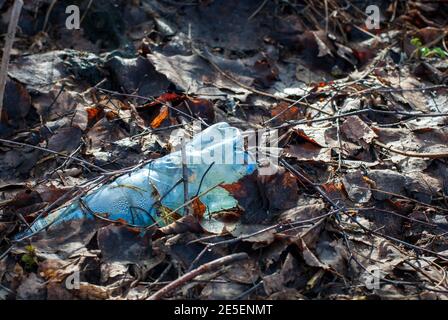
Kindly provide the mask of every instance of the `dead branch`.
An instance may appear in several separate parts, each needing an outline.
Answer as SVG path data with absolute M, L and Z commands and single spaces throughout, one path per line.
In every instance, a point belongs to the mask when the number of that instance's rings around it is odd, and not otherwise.
M 400 150 L 384 144 L 374 139 L 373 143 L 377 145 L 394 153 L 409 157 L 420 158 L 440 159 L 448 157 L 448 151 L 446 152 L 430 153 L 421 153 L 417 152 Z
M 8 70 L 8 66 L 10 59 L 11 52 L 15 38 L 16 31 L 18 24 L 21 12 L 23 5 L 23 0 L 16 0 L 12 9 L 11 15 L 5 42 L 5 46 L 3 50 L 3 54 L 0 72 L 0 121 L 3 107 L 3 101 L 5 92 L 7 77 Z
M 159 300 L 163 298 L 169 294 L 176 289 L 184 285 L 189 281 L 202 274 L 206 272 L 213 271 L 217 269 L 222 266 L 243 260 L 248 259 L 248 253 L 237 253 L 231 255 L 220 258 L 205 264 L 185 274 L 181 277 L 159 290 L 148 298 L 148 300 Z
M 189 193 L 188 182 L 188 174 L 187 159 L 186 148 L 186 144 L 184 139 L 181 139 L 181 147 L 182 167 L 182 174 L 183 184 L 184 198 L 184 202 L 186 202 L 189 200 L 188 197 Z M 189 206 L 185 206 L 184 209 L 184 215 L 188 215 L 190 213 Z
M 75 157 L 59 152 L 49 149 L 24 143 L 13 141 L 12 140 L 0 139 L 0 142 L 6 144 L 19 146 L 23 147 L 27 147 L 43 151 L 49 153 L 68 159 L 72 159 L 81 163 L 96 169 L 103 173 L 109 173 L 109 171 L 95 165 L 85 160 Z

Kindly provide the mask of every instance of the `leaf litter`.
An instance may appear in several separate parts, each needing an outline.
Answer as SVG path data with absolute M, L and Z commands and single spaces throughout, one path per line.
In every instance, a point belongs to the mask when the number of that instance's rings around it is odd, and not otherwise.
M 86 16 L 80 31 L 65 29 L 65 1 L 24 6 L 9 67 L 0 130 L 0 299 L 9 299 L 377 299 L 447 299 L 448 224 L 447 109 L 446 3 L 413 1 L 404 7 L 399 1 L 373 1 L 383 10 L 380 29 L 367 31 L 361 1 L 353 1 L 347 6 L 344 1 L 237 1 L 98 1 L 87 6 L 87 1 L 78 1 Z M 186 206 L 191 215 L 174 214 L 155 187 L 152 195 L 158 199 L 157 213 L 168 220 L 165 226 L 155 224 L 142 229 L 126 221 L 97 214 L 94 220 L 70 220 L 24 238 L 16 238 L 41 218 L 85 196 L 91 190 L 180 149 L 182 133 L 203 130 L 222 121 L 242 130 L 268 128 L 278 130 L 279 163 L 272 175 L 259 174 L 262 167 L 237 182 L 221 186 L 238 204 L 210 214 L 199 196 Z M 5 34 L 12 1 L 0 2 L 1 28 Z M 72 274 L 79 274 L 79 286 L 72 290 L 65 285 Z

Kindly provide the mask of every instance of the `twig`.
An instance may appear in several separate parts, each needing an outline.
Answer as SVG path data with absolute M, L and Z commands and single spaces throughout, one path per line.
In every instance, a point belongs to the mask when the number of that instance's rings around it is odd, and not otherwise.
M 236 243 L 244 240 L 270 231 L 275 229 L 275 233 L 290 231 L 298 227 L 302 227 L 308 223 L 312 223 L 317 220 L 319 221 L 314 224 L 316 225 L 335 213 L 337 211 L 331 211 L 324 214 L 313 218 L 302 220 L 292 222 L 288 224 L 281 224 L 279 223 L 265 228 L 254 232 L 249 234 L 245 234 L 238 237 L 217 242 L 212 243 L 208 243 L 192 262 L 189 267 L 188 271 L 192 270 L 195 265 L 203 256 L 206 252 L 211 250 L 214 247 L 221 245 L 227 245 Z M 200 242 L 211 239 L 217 236 L 211 236 L 198 239 L 191 241 L 187 244 L 190 244 Z
M 213 161 L 207 169 L 202 176 L 199 184 L 198 189 L 196 193 L 196 198 L 199 195 L 203 182 L 205 178 L 213 166 L 214 166 L 215 162 Z
M 389 87 L 391 88 L 385 87 L 374 87 L 370 88 L 360 91 L 357 92 L 356 95 L 359 95 L 371 92 L 382 92 L 386 93 L 403 92 L 409 92 L 422 91 L 431 90 L 444 89 L 448 88 L 448 85 L 444 84 L 439 84 L 441 85 L 434 85 L 426 86 L 418 88 L 399 88 Z
M 220 182 L 220 183 L 208 189 L 202 193 L 197 196 L 194 197 L 177 208 L 169 213 L 167 216 L 167 217 L 171 217 L 176 213 L 182 209 L 186 206 L 190 205 L 192 203 L 197 199 L 205 195 L 210 192 L 216 188 L 221 186 L 224 182 Z M 155 226 L 157 224 L 155 223 L 151 225 L 150 225 L 145 228 L 147 230 Z
M 5 257 L 12 251 L 13 247 L 12 245 L 0 255 L 0 261 L 3 260 L 4 256 Z
M 20 15 L 23 5 L 23 0 L 16 0 L 12 9 L 11 15 L 10 19 L 4 47 L 0 72 L 0 121 L 3 107 L 3 102 L 6 85 L 8 69 L 12 47 L 14 42 L 17 26 L 19 21 Z
M 187 158 L 185 141 L 182 137 L 181 142 L 181 147 L 182 167 L 183 188 L 184 194 L 184 200 L 185 204 L 187 202 L 189 197 L 188 178 Z M 184 210 L 184 214 L 185 216 L 189 214 L 190 213 L 189 206 L 185 206 Z
M 104 173 L 109 173 L 109 171 L 95 165 L 85 160 L 75 157 L 68 156 L 60 152 L 45 148 L 28 144 L 12 141 L 10 140 L 0 139 L 0 142 L 7 144 L 10 144 L 24 147 L 28 147 L 43 151 L 50 153 L 55 154 L 62 157 L 75 160 L 88 166 L 90 166 Z
M 248 21 L 252 20 L 263 8 L 267 3 L 270 0 L 264 0 L 260 6 L 254 11 L 248 19 Z
M 374 34 L 368 31 L 361 28 L 355 24 L 354 23 L 351 25 L 361 32 L 366 34 L 376 39 L 377 40 L 381 40 L 381 38 Z
M 448 158 L 448 151 L 444 152 L 430 153 L 422 153 L 410 151 L 407 151 L 396 149 L 390 146 L 388 146 L 374 139 L 373 143 L 377 145 L 394 153 L 396 153 L 404 156 L 418 158 L 424 158 L 437 159 Z
M 51 103 L 48 107 L 48 110 L 50 110 L 57 101 L 58 99 L 61 95 L 65 89 L 65 84 L 62 84 L 60 89 L 58 93 L 55 97 Z
M 248 254 L 243 252 L 244 253 L 238 253 L 223 257 L 210 262 L 203 265 L 185 274 L 179 278 L 159 290 L 148 298 L 148 300 L 159 300 L 166 296 L 176 289 L 184 285 L 189 281 L 202 274 L 206 272 L 213 271 L 217 269 L 222 266 L 243 260 L 248 259 Z
M 157 284 L 159 284 L 162 279 L 166 276 L 173 266 L 173 264 L 171 261 L 168 266 L 165 269 L 159 276 L 156 280 L 148 285 L 148 287 L 152 287 L 156 285 Z
M 364 190 L 369 190 L 377 192 L 395 197 L 409 201 L 420 205 L 424 207 L 430 208 L 446 212 L 448 212 L 448 209 L 443 208 L 438 206 L 430 205 L 426 203 L 405 196 L 397 193 L 390 192 L 375 188 L 371 187 L 363 187 L 359 186 L 358 188 Z
M 212 66 L 212 67 L 226 78 L 231 81 L 243 88 L 256 94 L 272 98 L 273 99 L 280 100 L 292 103 L 296 103 L 308 108 L 318 111 L 327 115 L 334 115 L 332 114 L 312 105 L 300 102 L 296 100 L 284 97 L 280 97 L 270 93 L 255 89 L 241 82 L 221 69 L 217 64 L 212 61 L 197 49 L 195 48 L 191 48 L 197 55 L 203 59 Z
M 50 15 L 52 11 L 58 0 L 53 0 L 48 8 L 46 13 L 44 22 L 42 30 L 43 31 L 45 32 L 46 30 Z
M 448 117 L 448 113 L 418 113 L 397 111 L 381 110 L 368 108 L 364 109 L 345 113 L 338 114 L 333 116 L 317 118 L 316 119 L 296 120 L 289 121 L 273 128 L 274 129 L 279 129 L 292 126 L 304 124 L 308 124 L 328 121 L 335 120 L 351 116 L 364 114 L 370 112 L 389 115 L 398 115 L 407 116 L 415 118 L 442 117 Z
M 336 119 L 337 132 L 338 148 L 339 146 L 338 157 L 338 165 L 337 172 L 339 172 L 340 173 L 342 169 L 342 165 L 343 147 L 341 136 L 340 119 L 338 119 L 340 118 Z
M 436 256 L 444 261 L 448 261 L 448 256 L 438 253 L 432 250 L 427 249 L 396 238 L 388 235 L 379 233 L 379 232 L 366 227 L 349 214 L 346 208 L 340 205 L 331 199 L 328 195 L 322 188 L 322 187 L 314 183 L 309 179 L 299 172 L 286 161 L 284 159 L 280 159 L 280 163 L 281 163 L 292 173 L 298 177 L 306 182 L 318 192 L 322 197 L 325 200 L 335 209 L 347 216 L 350 221 L 354 223 L 360 227 L 364 231 L 380 238 L 386 239 L 403 245 L 409 248 L 432 254 Z
M 89 2 L 85 11 L 80 20 L 80 24 L 82 24 L 82 23 L 86 17 L 90 9 L 93 2 L 93 0 L 89 0 Z
M 264 284 L 263 279 L 256 284 L 254 285 L 250 288 L 235 298 L 234 300 L 241 300 L 245 298 L 245 297 L 249 295 L 253 292 L 257 290 L 259 288 Z

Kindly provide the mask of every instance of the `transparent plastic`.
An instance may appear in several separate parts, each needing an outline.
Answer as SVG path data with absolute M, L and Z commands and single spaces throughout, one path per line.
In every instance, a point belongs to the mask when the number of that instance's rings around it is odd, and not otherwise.
M 69 221 L 75 219 L 95 219 L 99 216 L 115 221 L 119 220 L 127 222 L 131 225 L 144 227 L 156 224 L 162 226 L 166 224 L 167 220 L 163 215 L 163 211 L 169 212 L 178 208 L 184 204 L 184 189 L 182 181 L 182 155 L 180 150 L 153 161 L 141 168 L 117 178 L 112 182 L 94 189 L 79 200 L 66 207 L 61 208 L 35 221 L 29 230 L 20 236 L 25 236 L 56 225 L 63 221 Z M 252 173 L 256 170 L 256 164 L 252 157 L 244 149 L 244 141 L 241 131 L 224 123 L 218 123 L 206 129 L 194 137 L 190 142 L 186 143 L 186 164 L 188 171 L 188 198 L 192 199 L 202 193 L 208 192 L 199 198 L 206 208 L 205 217 L 211 213 L 233 208 L 237 206 L 237 201 L 220 185 L 235 183 L 243 177 Z M 184 210 L 179 210 L 177 214 L 182 215 Z

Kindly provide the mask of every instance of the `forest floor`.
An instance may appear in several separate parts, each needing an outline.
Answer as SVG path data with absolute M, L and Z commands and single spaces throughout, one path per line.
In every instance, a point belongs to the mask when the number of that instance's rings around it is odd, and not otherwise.
M 448 299 L 448 85 L 448 4 L 441 1 L 360 0 L 346 1 L 279 0 L 265 1 L 185 0 L 89 1 L 25 1 L 10 61 L 0 131 L 0 299 L 425 299 Z M 40 217 L 80 199 L 92 188 L 172 152 L 177 142 L 172 133 L 182 128 L 189 132 L 197 121 L 204 128 L 223 121 L 242 130 L 276 129 L 280 153 L 276 174 L 268 176 L 255 172 L 227 188 L 239 206 L 215 214 L 213 221 L 205 216 L 200 201 L 193 201 L 192 215 L 167 221 L 169 226 L 139 229 L 121 220 L 95 219 L 67 221 L 51 232 L 43 230 L 28 237 L 18 237 Z M 81 30 L 66 29 L 67 6 L 74 3 L 80 5 Z M 6 34 L 13 0 L 0 0 L 0 34 Z M 366 28 L 366 6 L 377 5 L 381 19 L 378 29 Z M 79 285 L 69 289 L 66 280 L 78 273 Z

